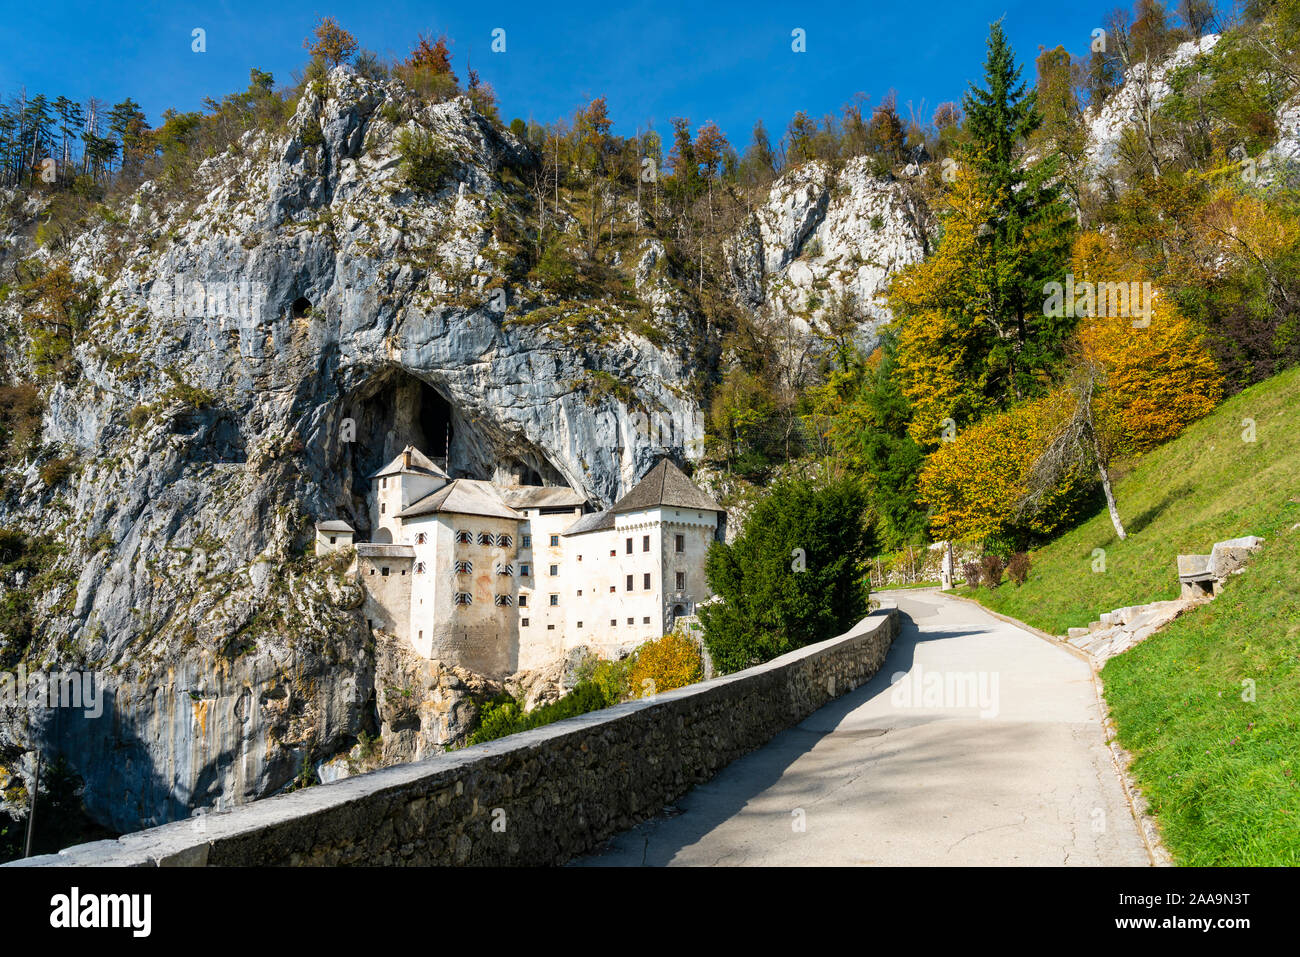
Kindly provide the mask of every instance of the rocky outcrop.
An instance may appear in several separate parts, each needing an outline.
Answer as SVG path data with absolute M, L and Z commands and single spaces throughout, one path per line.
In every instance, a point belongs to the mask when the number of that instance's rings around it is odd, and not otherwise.
M 793 323 L 801 332 L 808 333 L 833 297 L 852 292 L 857 298 L 863 320 L 860 332 L 861 343 L 869 349 L 890 315 L 881 297 L 893 272 L 919 260 L 928 252 L 935 221 L 913 181 L 874 174 L 866 157 L 853 158 L 837 171 L 824 162 L 811 162 L 795 168 L 772 184 L 766 203 L 756 208 L 727 246 L 728 262 L 737 297 L 750 308 L 770 308 L 776 318 Z

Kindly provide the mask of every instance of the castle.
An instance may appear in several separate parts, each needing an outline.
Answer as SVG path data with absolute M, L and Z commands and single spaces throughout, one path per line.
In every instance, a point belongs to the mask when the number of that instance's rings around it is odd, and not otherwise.
M 711 542 L 724 539 L 726 513 L 668 459 L 662 459 L 626 494 L 608 509 L 593 511 L 584 495 L 563 486 L 498 485 L 487 481 L 450 477 L 442 467 L 410 445 L 371 477 L 370 516 L 374 542 L 354 543 L 355 530 L 343 521 L 317 523 L 316 554 L 355 545 L 357 568 L 366 587 L 365 613 L 370 625 L 409 641 L 418 654 L 493 677 L 547 665 L 581 644 L 609 656 L 671 631 L 676 617 L 695 614 L 695 606 L 711 596 L 703 566 Z

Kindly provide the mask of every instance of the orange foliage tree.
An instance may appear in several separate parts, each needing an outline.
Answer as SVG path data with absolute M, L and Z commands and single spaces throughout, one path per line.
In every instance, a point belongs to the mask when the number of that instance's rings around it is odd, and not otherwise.
M 1128 317 L 1081 316 L 1077 338 L 1083 359 L 1100 367 L 1102 380 L 1094 398 L 1097 419 L 1119 451 L 1143 452 L 1176 437 L 1192 422 L 1211 412 L 1224 394 L 1221 375 L 1199 330 L 1155 288 L 1143 323 L 1137 325 Z M 1100 235 L 1091 233 L 1080 236 L 1075 245 L 1073 263 L 1075 282 L 1141 282 L 1139 270 L 1122 260 Z

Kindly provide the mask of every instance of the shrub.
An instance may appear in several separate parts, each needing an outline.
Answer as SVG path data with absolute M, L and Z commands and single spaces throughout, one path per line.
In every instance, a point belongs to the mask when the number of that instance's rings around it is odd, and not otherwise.
M 53 487 L 60 484 L 67 479 L 73 470 L 74 458 L 70 456 L 54 458 L 42 464 L 39 470 L 39 474 L 42 481 L 47 487 Z
M 615 661 L 592 656 L 585 659 L 575 672 L 579 683 L 589 681 L 599 688 L 605 700 L 610 704 L 619 702 L 627 698 L 629 693 L 629 674 L 634 664 L 634 659 L 630 657 Z
M 966 583 L 970 588 L 978 587 L 982 578 L 982 572 L 981 563 L 974 561 L 964 561 L 962 564 L 963 575 Z
M 1029 556 L 1026 552 L 1017 552 L 1011 556 L 1006 569 L 1008 577 L 1018 586 L 1023 585 L 1028 577 L 1031 563 Z
M 989 554 L 984 556 L 981 563 L 982 567 L 982 578 L 985 585 L 990 588 L 995 588 L 1001 584 L 1005 566 L 1002 558 L 995 554 Z
M 452 173 L 453 163 L 451 157 L 432 134 L 424 130 L 403 129 L 398 139 L 398 151 L 401 158 L 401 174 L 404 185 L 418 192 L 435 193 Z
M 627 678 L 633 697 L 644 697 L 692 684 L 703 678 L 703 667 L 701 655 L 695 643 L 685 635 L 674 633 L 644 643 L 637 648 L 633 665 Z
M 840 635 L 867 614 L 869 587 L 863 570 L 875 543 L 866 518 L 868 498 L 861 484 L 847 477 L 817 487 L 801 481 L 779 481 L 754 507 L 733 544 L 713 543 L 705 565 L 710 586 L 722 601 L 700 607 L 706 645 L 719 671 L 730 672 L 761 663 L 798 647 Z
M 517 701 L 508 695 L 503 695 L 485 705 L 481 713 L 479 726 L 469 738 L 469 745 L 478 744 L 606 707 L 614 702 L 607 700 L 600 686 L 592 681 L 580 681 L 569 694 L 555 702 L 541 706 L 525 714 Z

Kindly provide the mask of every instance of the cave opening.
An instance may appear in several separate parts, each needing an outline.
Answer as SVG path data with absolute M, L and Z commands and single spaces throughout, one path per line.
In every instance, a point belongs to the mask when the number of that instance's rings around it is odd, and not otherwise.
M 290 312 L 292 317 L 296 319 L 305 317 L 310 314 L 312 307 L 311 301 L 304 296 L 298 298 L 292 303 Z

